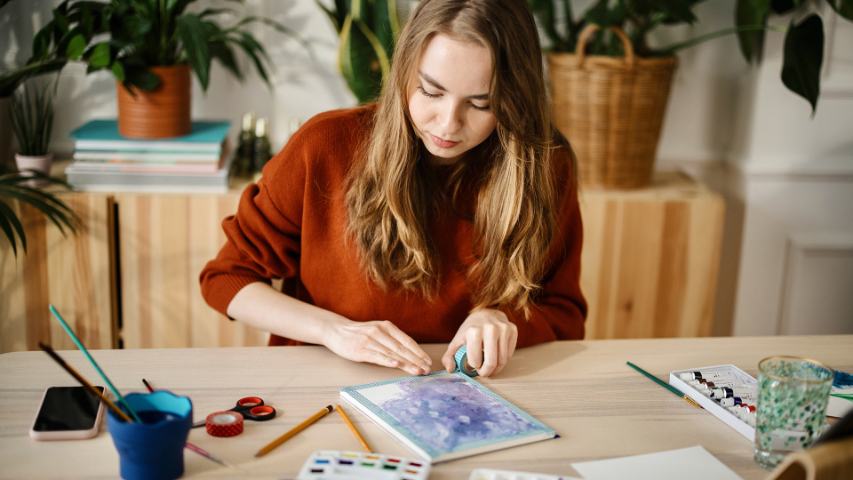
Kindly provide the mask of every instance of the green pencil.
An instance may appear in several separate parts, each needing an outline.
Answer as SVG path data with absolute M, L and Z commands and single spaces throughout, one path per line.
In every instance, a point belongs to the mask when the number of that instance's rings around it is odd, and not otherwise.
M 703 408 L 691 398 L 676 388 L 663 381 L 636 365 L 629 361 L 626 364 L 659 385 L 665 388 L 674 394 L 682 398 L 691 405 L 697 408 Z

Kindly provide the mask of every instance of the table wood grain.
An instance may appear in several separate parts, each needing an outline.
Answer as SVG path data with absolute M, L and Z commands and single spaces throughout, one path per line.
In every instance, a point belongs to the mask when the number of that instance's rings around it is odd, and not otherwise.
M 752 460 L 752 443 L 703 410 L 696 409 L 624 365 L 628 359 L 665 380 L 671 370 L 732 362 L 755 376 L 759 359 L 776 354 L 811 356 L 839 369 L 853 370 L 853 336 L 800 336 L 555 342 L 517 351 L 510 365 L 496 377 L 481 382 L 557 430 L 561 438 L 435 465 L 433 479 L 466 479 L 474 467 L 573 475 L 572 463 L 701 445 L 747 480 L 766 476 Z M 361 448 L 338 415 L 329 415 L 260 460 L 253 457 L 256 450 L 327 404 L 339 402 L 338 391 L 344 386 L 382 380 L 402 375 L 394 370 L 346 361 L 319 347 L 238 347 L 224 348 L 117 350 L 93 350 L 93 355 L 122 392 L 144 391 L 143 376 L 155 386 L 192 397 L 196 418 L 229 407 L 241 396 L 260 395 L 279 410 L 279 417 L 267 423 L 247 422 L 244 433 L 234 438 L 215 438 L 196 428 L 189 437 L 192 442 L 239 467 L 241 471 L 228 470 L 186 451 L 186 477 L 293 478 L 310 453 L 318 449 L 357 450 Z M 42 352 L 12 352 L 0 356 L 0 478 L 116 478 L 119 458 L 106 431 L 87 441 L 35 442 L 27 436 L 44 388 L 53 385 L 72 385 L 74 381 Z M 371 445 L 380 452 L 406 456 L 415 455 L 357 411 L 350 408 L 351 417 Z M 89 379 L 97 379 L 96 374 L 77 351 L 64 351 L 59 353 Z M 426 345 L 437 368 L 444 345 Z

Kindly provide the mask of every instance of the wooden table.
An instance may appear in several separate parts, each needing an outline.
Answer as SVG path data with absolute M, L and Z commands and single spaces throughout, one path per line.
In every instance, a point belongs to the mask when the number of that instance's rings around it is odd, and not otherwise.
M 558 431 L 561 438 L 440 464 L 434 467 L 434 479 L 465 479 L 475 467 L 532 471 L 556 474 L 575 474 L 570 463 L 701 445 L 747 480 L 766 475 L 752 460 L 752 443 L 706 412 L 695 408 L 625 366 L 627 359 L 666 379 L 670 370 L 732 362 L 755 376 L 757 362 L 766 355 L 783 354 L 810 356 L 847 371 L 853 370 L 853 336 L 783 337 L 626 340 L 556 342 L 518 351 L 509 366 L 497 377 L 480 381 Z M 329 415 L 262 459 L 253 459 L 254 451 L 327 404 L 339 402 L 340 387 L 399 376 L 398 371 L 346 361 L 319 347 L 241 348 L 133 350 L 100 350 L 92 353 L 122 392 L 143 391 L 143 376 L 157 388 L 166 388 L 192 397 L 197 418 L 231 406 L 238 397 L 258 394 L 279 409 L 279 417 L 267 423 L 248 422 L 244 433 L 234 438 L 213 438 L 200 429 L 192 430 L 191 441 L 245 470 L 240 473 L 224 468 L 186 451 L 186 476 L 285 478 L 295 476 L 306 457 L 316 449 L 359 450 L 359 446 L 338 415 Z M 41 351 L 0 354 L 0 478 L 116 477 L 119 458 L 106 431 L 90 441 L 36 442 L 27 437 L 42 392 L 49 385 L 71 385 L 74 381 Z M 413 457 L 412 453 L 351 407 L 350 414 L 376 451 Z M 86 377 L 95 380 L 96 374 L 77 351 L 60 353 Z M 437 367 L 444 345 L 425 346 Z

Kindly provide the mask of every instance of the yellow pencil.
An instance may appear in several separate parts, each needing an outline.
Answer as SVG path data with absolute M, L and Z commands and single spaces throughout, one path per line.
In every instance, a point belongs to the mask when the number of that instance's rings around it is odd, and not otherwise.
M 348 415 L 345 412 L 340 404 L 336 405 L 336 409 L 341 416 L 348 427 L 363 447 L 368 453 L 373 453 L 371 448 L 363 437 L 352 422 Z
M 255 455 L 256 458 L 265 455 L 291 438 L 332 411 L 333 407 L 330 405 L 327 406 L 299 424 L 284 434 L 274 440 L 259 450 Z

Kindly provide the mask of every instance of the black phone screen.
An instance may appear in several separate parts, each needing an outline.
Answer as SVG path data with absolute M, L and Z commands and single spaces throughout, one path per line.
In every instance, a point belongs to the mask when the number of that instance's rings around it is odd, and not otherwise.
M 94 426 L 99 406 L 99 398 L 82 386 L 70 387 L 49 387 L 45 395 L 33 427 L 33 431 L 56 431 L 89 430 Z M 103 387 L 95 386 L 99 391 L 103 393 Z

